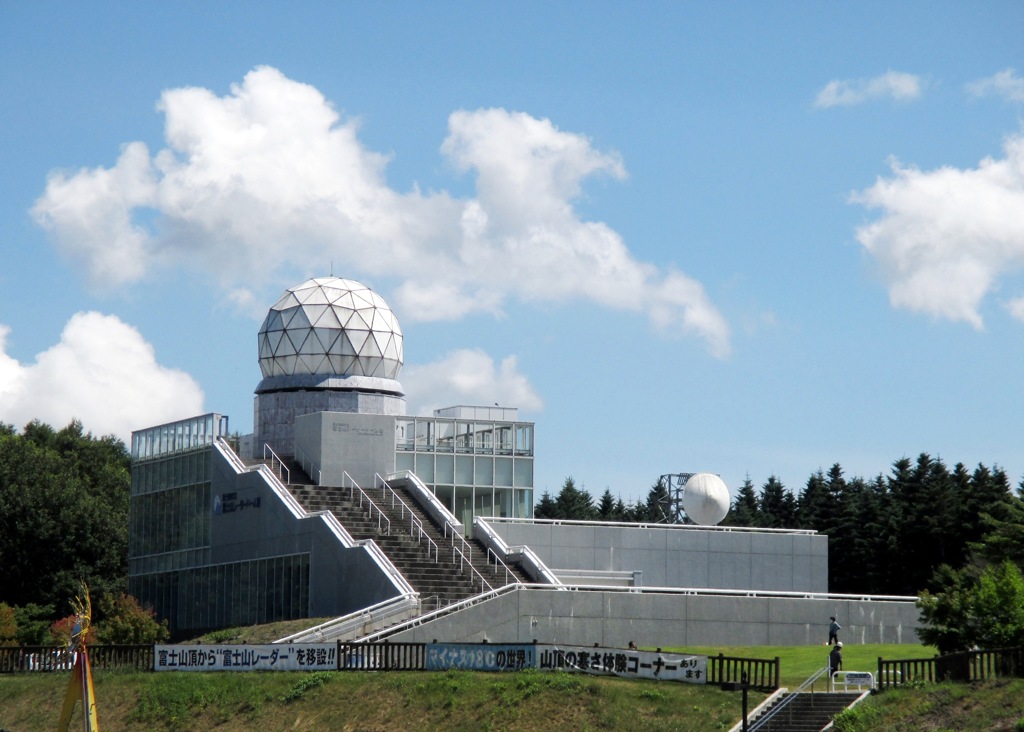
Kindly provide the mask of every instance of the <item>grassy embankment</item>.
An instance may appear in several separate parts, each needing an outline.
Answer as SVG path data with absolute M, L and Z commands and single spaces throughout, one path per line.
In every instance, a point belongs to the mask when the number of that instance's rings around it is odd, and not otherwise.
M 511 674 L 489 674 L 464 672 L 342 673 L 218 673 L 171 674 L 96 672 L 96 687 L 101 727 L 106 732 L 142 729 L 166 730 L 217 729 L 226 732 L 249 729 L 412 730 L 537 730 L 542 729 L 727 730 L 739 719 L 741 696 L 710 687 L 530 671 Z M 845 732 L 885 729 L 1017 730 L 1024 682 L 1013 681 L 973 687 L 947 685 L 877 696 L 852 714 L 842 728 Z M 0 676 L 0 729 L 18 732 L 53 729 L 68 681 L 69 673 Z M 744 648 L 677 648 L 681 652 L 781 659 L 784 686 L 795 687 L 824 663 L 822 647 Z M 875 670 L 879 654 L 886 658 L 932 656 L 932 649 L 912 646 L 846 646 L 846 668 Z M 954 725 L 929 726 L 931 721 L 944 719 L 947 711 L 958 720 Z M 750 693 L 751 709 L 765 695 Z

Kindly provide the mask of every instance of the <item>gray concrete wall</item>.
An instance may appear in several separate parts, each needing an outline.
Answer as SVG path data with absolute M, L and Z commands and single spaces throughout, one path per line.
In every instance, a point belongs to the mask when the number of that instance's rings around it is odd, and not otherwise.
M 643 586 L 730 589 L 824 593 L 828 591 L 828 537 L 823 535 L 765 532 L 735 531 L 693 526 L 630 526 L 622 525 L 489 521 L 490 526 L 511 546 L 528 545 L 552 570 L 569 569 L 633 572 L 641 571 Z
M 712 595 L 584 589 L 564 591 L 523 587 L 454 614 L 392 636 L 393 641 L 417 641 L 517 643 L 533 642 L 625 647 L 631 639 L 641 646 L 679 647 L 717 645 L 824 645 L 830 616 L 835 614 L 843 627 L 839 634 L 844 643 L 918 643 L 919 613 L 913 602 L 905 602 L 823 597 L 810 598 Z
M 321 412 L 297 417 L 295 421 L 295 443 L 297 455 L 303 455 L 319 464 L 320 470 L 319 480 L 322 485 L 335 486 L 343 485 L 343 473 L 347 472 L 362 488 L 373 488 L 375 474 L 385 475 L 395 471 L 395 417 L 386 415 Z
M 255 395 L 254 404 L 254 452 L 257 457 L 262 456 L 263 444 L 268 443 L 281 456 L 294 457 L 294 427 L 298 416 L 320 412 L 363 413 L 382 415 L 401 416 L 405 414 L 405 398 L 396 395 L 325 389 L 320 390 L 271 391 Z
M 308 552 L 310 559 L 309 595 L 311 617 L 337 616 L 349 613 L 399 595 L 399 591 L 386 573 L 378 566 L 364 546 L 345 547 L 318 514 L 297 519 L 259 472 L 235 473 L 234 468 L 215 451 L 211 489 L 215 505 L 219 496 L 222 507 L 228 499 L 234 502 L 234 510 L 217 514 L 211 505 L 211 565 Z

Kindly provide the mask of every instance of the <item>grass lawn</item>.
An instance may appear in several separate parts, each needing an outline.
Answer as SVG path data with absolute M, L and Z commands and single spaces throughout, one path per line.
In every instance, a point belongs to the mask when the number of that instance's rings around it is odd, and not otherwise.
M 634 730 L 728 730 L 740 717 L 741 695 L 714 687 L 665 682 L 624 680 L 558 672 L 529 671 L 503 674 L 463 672 L 169 673 L 95 672 L 99 723 L 104 732 L 127 730 L 217 730 L 221 732 L 252 729 L 337 730 L 506 730 L 510 731 L 611 729 Z M 0 675 L 0 729 L 21 732 L 54 729 L 70 676 L 69 672 Z M 825 662 L 825 648 L 795 647 L 664 648 L 666 652 L 763 658 L 781 657 L 782 684 L 795 688 Z M 919 646 L 881 646 L 844 647 L 849 670 L 876 670 L 878 657 L 903 658 L 934 656 L 932 649 Z M 766 695 L 750 693 L 751 709 Z

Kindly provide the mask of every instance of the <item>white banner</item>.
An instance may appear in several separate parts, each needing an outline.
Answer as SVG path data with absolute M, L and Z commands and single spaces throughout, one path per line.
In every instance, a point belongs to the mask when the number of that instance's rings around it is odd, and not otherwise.
M 698 684 L 706 684 L 707 666 L 707 656 L 669 654 L 654 652 L 593 647 L 546 645 L 539 650 L 539 669 L 576 671 L 602 675 L 611 675 L 627 678 L 637 678 L 656 679 Z
M 154 649 L 154 671 L 248 671 L 259 670 L 300 671 L 337 670 L 337 645 L 333 643 L 286 645 L 276 644 L 252 645 L 156 645 Z

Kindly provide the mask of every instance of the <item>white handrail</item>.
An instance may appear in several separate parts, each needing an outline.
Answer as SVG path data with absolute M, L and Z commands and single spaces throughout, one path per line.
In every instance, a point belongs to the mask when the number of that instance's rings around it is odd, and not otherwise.
M 473 520 L 474 532 L 480 532 L 485 537 L 483 543 L 488 552 L 488 557 L 492 556 L 506 569 L 506 581 L 511 573 L 515 577 L 507 565 L 513 555 L 518 555 L 519 559 L 518 563 L 526 568 L 527 573 L 536 581 L 544 581 L 554 584 L 561 584 L 560 580 L 528 546 L 509 547 L 501 536 L 488 524 L 488 517 L 475 516 Z
M 434 551 L 434 559 L 435 563 L 439 562 L 439 548 L 426 532 L 421 521 L 412 510 L 390 486 L 381 478 L 379 474 L 375 474 L 375 481 L 381 481 L 382 497 L 387 498 L 390 491 L 391 505 L 394 509 L 397 502 L 401 506 L 400 513 L 403 519 L 407 511 L 410 519 L 410 535 L 419 542 L 425 539 Z
M 377 517 L 378 529 L 383 530 L 386 535 L 390 535 L 390 528 L 391 524 L 390 520 L 387 516 L 376 504 L 372 499 L 347 472 L 343 471 L 342 479 L 343 481 L 342 489 L 347 480 L 349 484 L 350 496 L 354 501 L 354 492 L 358 490 L 360 497 L 359 507 L 361 508 L 363 499 L 366 500 L 372 509 L 369 515 L 373 516 L 373 511 L 376 511 Z M 381 521 L 386 522 L 386 528 L 382 527 Z
M 755 732 L 765 727 L 768 722 L 797 698 L 798 694 L 803 693 L 809 688 L 813 688 L 813 684 L 823 676 L 828 675 L 830 667 L 826 666 L 817 671 L 810 677 L 795 691 L 790 693 L 780 702 L 768 712 L 764 715 L 758 718 L 748 725 L 749 732 Z
M 812 529 L 798 529 L 764 528 L 732 526 L 685 524 L 675 524 L 651 522 L 622 522 L 587 520 L 553 519 L 506 517 L 491 517 L 492 521 L 512 523 L 528 523 L 560 525 L 573 525 L 603 527 L 621 527 L 655 529 L 693 531 L 700 530 L 726 532 L 749 532 L 806 535 L 815 535 L 820 533 Z
M 267 453 L 269 452 L 271 456 L 271 470 L 273 467 L 275 459 L 281 471 L 281 476 L 286 484 L 290 482 L 290 471 L 281 459 L 266 442 L 263 446 L 264 460 L 267 460 Z
M 452 559 L 453 563 L 458 562 L 460 571 L 465 571 L 467 563 L 471 574 L 480 581 L 481 592 L 494 589 L 488 581 L 475 567 L 472 563 L 472 548 L 461 535 L 453 531 L 451 537 Z M 406 509 L 411 511 L 402 499 L 394 491 L 386 480 L 380 474 L 375 474 L 375 481 L 379 481 L 384 488 L 392 494 L 393 500 L 397 500 Z M 422 532 L 422 523 L 416 519 L 419 527 Z M 462 547 L 456 546 L 456 539 L 461 543 Z M 423 535 L 436 547 L 432 540 Z M 448 536 L 447 530 L 444 536 Z M 504 567 L 508 573 L 508 567 Z M 411 472 L 409 475 L 415 476 Z M 465 556 L 468 552 L 469 557 Z
M 343 640 L 345 636 L 369 625 L 386 621 L 396 616 L 420 608 L 420 601 L 414 592 L 412 595 L 402 595 L 325 622 L 272 642 L 276 644 L 303 642 L 320 642 L 338 639 Z

